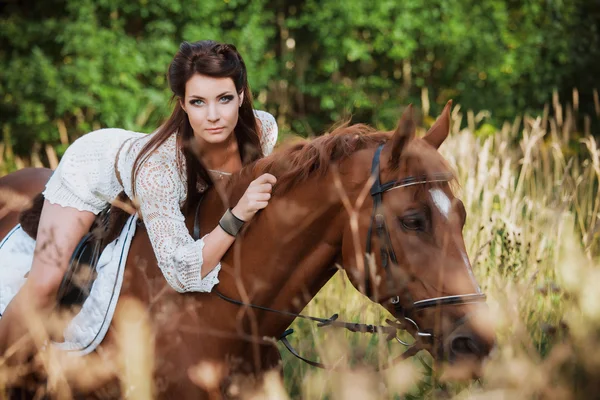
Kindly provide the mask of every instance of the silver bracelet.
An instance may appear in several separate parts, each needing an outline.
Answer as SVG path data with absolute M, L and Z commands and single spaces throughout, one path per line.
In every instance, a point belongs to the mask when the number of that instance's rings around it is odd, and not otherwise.
M 245 222 L 234 215 L 231 211 L 231 209 L 227 209 L 222 217 L 219 222 L 219 226 L 228 234 L 234 237 L 238 234 Z

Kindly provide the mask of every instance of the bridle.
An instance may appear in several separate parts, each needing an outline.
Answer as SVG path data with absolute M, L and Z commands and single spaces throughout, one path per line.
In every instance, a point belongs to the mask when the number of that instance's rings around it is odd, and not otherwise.
M 397 180 L 381 183 L 380 176 L 380 157 L 384 144 L 377 148 L 373 158 L 371 171 L 374 181 L 370 191 L 373 201 L 373 211 L 366 241 L 366 255 L 371 254 L 373 230 L 374 226 L 380 243 L 380 250 L 381 266 L 385 272 L 388 288 L 391 293 L 403 293 L 390 298 L 394 308 L 394 316 L 398 321 L 405 321 L 409 325 L 403 327 L 419 338 L 433 338 L 432 333 L 422 332 L 412 317 L 415 312 L 443 305 L 461 305 L 486 302 L 486 295 L 480 292 L 476 293 L 432 298 L 417 301 L 413 301 L 408 290 L 396 290 L 392 276 L 390 261 L 394 265 L 398 265 L 397 257 L 393 248 L 383 212 L 383 205 L 382 194 L 388 191 L 420 184 L 443 182 L 449 182 L 454 176 L 450 173 L 437 173 L 416 177 L 411 176 Z M 374 302 L 369 260 L 365 259 L 365 295 Z
M 273 309 L 266 307 L 240 301 L 222 294 L 216 287 L 212 292 L 225 301 L 238 305 L 298 318 L 308 319 L 319 323 L 319 327 L 331 326 L 344 328 L 354 332 L 379 333 L 384 333 L 388 335 L 388 340 L 395 339 L 400 343 L 409 347 L 406 351 L 391 362 L 381 367 L 387 367 L 398 361 L 416 354 L 422 347 L 425 342 L 432 342 L 434 337 L 432 333 L 421 331 L 418 325 L 413 318 L 413 313 L 429 308 L 445 305 L 462 305 L 486 302 L 486 295 L 480 292 L 471 294 L 439 297 L 413 301 L 407 290 L 399 291 L 402 295 L 393 296 L 390 300 L 394 307 L 394 315 L 396 321 L 385 320 L 389 326 L 383 326 L 337 321 L 338 313 L 326 319 Z M 391 190 L 422 184 L 440 182 L 449 182 L 454 176 L 449 173 L 437 173 L 419 177 L 409 177 L 387 182 L 382 184 L 380 178 L 380 157 L 384 144 L 377 148 L 372 161 L 371 174 L 375 179 L 370 191 L 373 201 L 373 211 L 366 241 L 366 255 L 371 253 L 374 227 L 380 242 L 380 252 L 382 268 L 385 272 L 387 283 L 392 292 L 396 291 L 392 276 L 390 264 L 399 265 L 393 248 L 383 213 L 382 194 Z M 287 337 L 293 333 L 293 329 L 288 329 L 279 338 L 289 351 L 298 358 L 316 367 L 327 369 L 336 369 L 302 357 L 290 344 Z M 365 293 L 371 301 L 375 301 L 372 297 L 373 293 L 369 261 L 365 259 Z M 412 345 L 399 339 L 396 334 L 398 329 L 407 330 L 417 341 Z M 200 238 L 199 215 L 201 197 L 196 208 L 193 235 L 195 240 Z

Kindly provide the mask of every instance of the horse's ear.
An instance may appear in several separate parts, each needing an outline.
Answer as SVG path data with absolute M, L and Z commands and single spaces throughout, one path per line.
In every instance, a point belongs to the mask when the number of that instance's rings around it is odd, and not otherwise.
M 412 104 L 409 104 L 405 109 L 390 142 L 388 142 L 391 147 L 390 152 L 389 164 L 395 167 L 399 165 L 401 155 L 407 145 L 414 136 L 415 132 L 415 125 Z
M 450 128 L 450 112 L 452 104 L 452 100 L 449 100 L 442 112 L 440 116 L 426 134 L 423 139 L 435 148 L 439 148 L 440 146 L 448 136 Z

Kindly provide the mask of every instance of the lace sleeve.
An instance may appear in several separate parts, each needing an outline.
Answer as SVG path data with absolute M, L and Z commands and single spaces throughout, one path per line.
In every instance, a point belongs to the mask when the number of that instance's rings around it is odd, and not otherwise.
M 264 156 L 268 155 L 272 152 L 277 141 L 278 135 L 278 127 L 275 118 L 269 113 L 264 111 L 258 110 L 254 111 L 256 118 L 260 119 L 259 120 L 261 125 L 261 144 Z
M 201 269 L 203 261 L 202 252 L 204 245 L 203 238 L 196 241 L 192 238 L 185 224 L 185 220 L 180 208 L 180 203 L 185 194 L 185 188 L 178 171 L 174 158 L 162 152 L 160 147 L 141 167 L 135 183 L 137 197 L 140 204 L 140 210 L 153 248 L 160 268 L 167 282 L 178 292 L 210 292 L 213 286 L 219 282 L 217 276 L 220 269 L 220 263 L 202 279 L 201 274 Z

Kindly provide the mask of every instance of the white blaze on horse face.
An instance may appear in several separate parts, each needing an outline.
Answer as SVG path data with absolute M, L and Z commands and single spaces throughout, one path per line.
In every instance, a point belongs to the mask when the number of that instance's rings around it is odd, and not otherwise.
M 447 219 L 448 219 L 451 207 L 451 202 L 447 195 L 439 188 L 429 189 L 429 191 L 432 197 L 433 202 L 436 206 L 442 215 Z
M 449 218 L 451 207 L 451 201 L 447 195 L 439 188 L 434 188 L 429 190 L 432 197 L 433 202 L 438 209 L 441 214 L 445 219 Z M 477 293 L 481 293 L 481 289 L 475 277 L 467 255 L 465 252 L 461 252 L 464 264 L 467 271 L 472 281 Z

